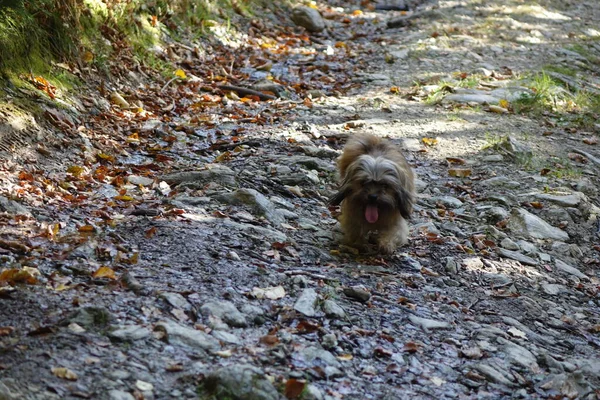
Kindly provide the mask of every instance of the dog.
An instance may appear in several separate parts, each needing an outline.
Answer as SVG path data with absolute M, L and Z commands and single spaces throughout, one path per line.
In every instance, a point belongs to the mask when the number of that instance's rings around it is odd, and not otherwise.
M 369 134 L 360 134 L 351 138 L 346 145 L 338 161 L 340 180 L 340 189 L 330 200 L 330 204 L 334 206 L 341 205 L 341 213 L 339 219 L 344 236 L 344 243 L 360 250 L 365 248 L 370 238 L 374 239 L 381 253 L 390 254 L 399 246 L 407 243 L 408 229 L 407 221 L 411 215 L 416 196 L 413 172 L 403 155 L 396 146 L 389 141 Z

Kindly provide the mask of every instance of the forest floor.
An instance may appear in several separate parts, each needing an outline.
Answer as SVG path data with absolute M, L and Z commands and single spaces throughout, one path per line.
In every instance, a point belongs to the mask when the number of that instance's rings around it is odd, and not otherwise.
M 600 205 L 598 201 L 600 80 L 600 3 L 596 1 L 507 0 L 499 2 L 442 0 L 417 4 L 408 12 L 371 10 L 352 0 L 318 4 L 328 29 L 312 36 L 293 26 L 288 15 L 264 16 L 227 30 L 214 26 L 214 35 L 197 42 L 182 41 L 149 50 L 176 66 L 168 78 L 137 62 L 123 49 L 106 79 L 91 69 L 60 65 L 86 82 L 77 95 L 62 93 L 39 79 L 36 88 L 2 87 L 0 147 L 4 150 L 0 173 L 0 399 L 401 399 L 598 398 L 600 394 Z M 411 223 L 410 242 L 390 256 L 362 254 L 340 244 L 335 211 L 326 204 L 336 187 L 335 161 L 348 138 L 360 131 L 387 137 L 402 147 L 417 176 L 419 197 Z M 273 91 L 276 99 L 233 93 L 219 84 Z M 25 97 L 44 110 L 46 122 L 32 118 L 16 104 Z

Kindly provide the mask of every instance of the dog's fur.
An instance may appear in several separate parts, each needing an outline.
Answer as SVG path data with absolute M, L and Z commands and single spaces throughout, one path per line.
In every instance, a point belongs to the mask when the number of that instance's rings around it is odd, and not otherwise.
M 330 205 L 341 205 L 341 214 L 339 218 L 344 236 L 345 243 L 362 250 L 368 242 L 368 238 L 373 233 L 380 251 L 384 253 L 392 253 L 398 246 L 407 243 L 408 229 L 407 221 L 410 217 L 415 199 L 414 175 L 404 156 L 391 142 L 375 136 L 363 134 L 350 139 L 338 161 L 338 166 L 341 180 L 339 192 L 330 199 Z

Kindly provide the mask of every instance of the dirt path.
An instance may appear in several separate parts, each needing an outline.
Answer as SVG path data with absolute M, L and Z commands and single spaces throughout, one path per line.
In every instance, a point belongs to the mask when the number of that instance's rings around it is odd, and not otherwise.
M 314 41 L 295 42 L 285 59 L 272 54 L 271 74 L 283 67 L 282 82 L 301 76 L 306 87 L 273 102 L 225 100 L 215 92 L 199 92 L 207 82 L 204 66 L 185 70 L 201 81 L 150 84 L 150 89 L 165 89 L 161 98 L 143 94 L 149 89 L 129 87 L 128 98 L 143 101 L 146 113 L 134 113 L 89 100 L 94 113 L 65 128 L 66 135 L 79 133 L 80 154 L 66 152 L 62 165 L 37 153 L 23 155 L 27 168 L 7 160 L 2 173 L 3 208 L 0 250 L 6 273 L 21 273 L 3 281 L 38 280 L 38 285 L 0 286 L 0 399 L 265 399 L 598 398 L 600 391 L 600 338 L 598 213 L 597 116 L 593 110 L 594 90 L 600 90 L 600 3 L 589 1 L 524 2 L 446 1 L 420 6 L 415 17 L 397 12 L 352 12 L 359 7 L 320 8 L 331 26 Z M 390 257 L 358 256 L 338 243 L 338 227 L 325 201 L 335 188 L 335 160 L 347 137 L 361 130 L 389 137 L 403 147 L 418 176 L 419 199 L 411 229 L 411 242 Z M 259 58 L 241 69 L 251 76 L 260 77 Z M 385 29 L 386 20 L 408 18 L 401 28 Z M 555 75 L 552 81 L 534 74 L 544 69 Z M 313 101 L 303 99 L 310 89 Z

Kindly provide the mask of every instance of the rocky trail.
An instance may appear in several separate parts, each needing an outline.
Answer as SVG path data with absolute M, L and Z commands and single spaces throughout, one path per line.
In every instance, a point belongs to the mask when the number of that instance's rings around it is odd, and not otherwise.
M 318 6 L 327 29 L 308 35 L 299 27 L 276 28 L 268 18 L 252 21 L 240 40 L 228 36 L 204 45 L 204 54 L 189 44 L 174 44 L 167 53 L 182 69 L 172 80 L 157 77 L 139 67 L 103 91 L 84 92 L 72 108 L 52 108 L 48 99 L 39 99 L 53 125 L 15 117 L 9 106 L 3 106 L 15 132 L 53 131 L 53 135 L 5 158 L 0 171 L 0 263 L 0 399 L 347 399 L 429 399 L 600 398 L 600 255 L 598 113 L 589 107 L 600 90 L 600 4 L 595 1 L 443 1 L 408 4 L 411 11 L 380 10 L 340 1 Z M 340 244 L 335 210 L 326 205 L 336 186 L 335 161 L 348 137 L 359 131 L 387 137 L 402 147 L 416 174 L 419 197 L 411 225 L 410 243 L 389 256 L 362 254 Z M 230 85 L 272 92 L 276 100 L 217 88 L 226 76 Z M 24 94 L 13 88 L 5 92 L 8 99 Z

